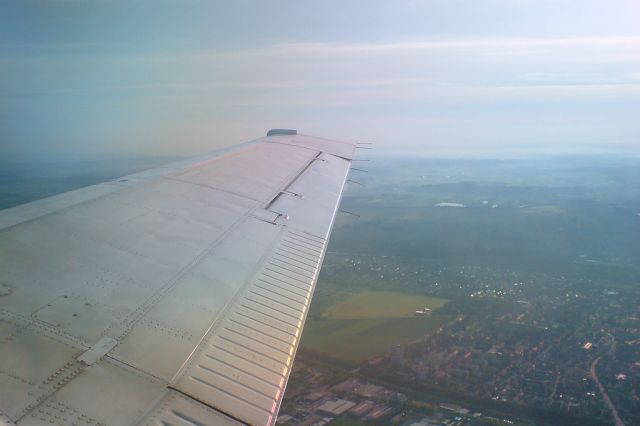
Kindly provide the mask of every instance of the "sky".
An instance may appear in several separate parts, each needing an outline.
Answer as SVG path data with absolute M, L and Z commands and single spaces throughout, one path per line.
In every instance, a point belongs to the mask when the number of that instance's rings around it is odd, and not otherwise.
M 194 155 L 256 138 L 275 127 L 297 128 L 302 133 L 372 143 L 381 152 L 482 154 L 512 152 L 640 152 L 640 2 L 636 0 L 351 0 L 298 1 L 90 0 L 0 0 L 0 159 L 14 161 Z

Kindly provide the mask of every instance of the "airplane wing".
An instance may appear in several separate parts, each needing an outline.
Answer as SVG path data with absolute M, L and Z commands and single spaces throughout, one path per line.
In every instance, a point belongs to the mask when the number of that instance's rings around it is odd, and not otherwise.
M 184 161 L 38 201 L 0 212 L 0 424 L 37 425 L 217 425 L 238 424 L 273 425 L 282 399 L 354 151 L 354 144 L 301 135 L 289 130 L 271 130 L 266 137 L 193 160 Z

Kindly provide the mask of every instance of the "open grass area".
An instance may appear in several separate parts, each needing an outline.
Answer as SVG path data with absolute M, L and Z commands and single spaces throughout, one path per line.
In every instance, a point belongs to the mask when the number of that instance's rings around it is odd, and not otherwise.
M 377 356 L 388 350 L 393 343 L 407 343 L 415 340 L 439 327 L 451 318 L 449 317 L 434 315 L 428 318 L 402 318 L 342 320 L 322 319 L 315 318 L 307 321 L 301 342 L 302 348 L 325 354 L 331 357 L 348 361 L 360 362 Z
M 435 310 L 447 303 L 446 299 L 427 297 L 395 292 L 379 291 L 364 291 L 351 294 L 337 292 L 324 299 L 322 315 L 310 316 L 307 320 L 301 342 L 302 348 L 325 354 L 332 357 L 348 361 L 360 362 L 377 356 L 388 350 L 393 343 L 407 343 L 415 340 L 440 326 L 450 318 L 435 313 L 430 317 L 414 317 L 414 311 L 426 307 Z
M 351 295 L 344 300 L 333 305 L 326 310 L 324 315 L 328 318 L 336 320 L 353 319 L 372 319 L 413 317 L 415 311 L 419 309 L 428 308 L 434 310 L 443 306 L 447 301 L 446 299 L 394 292 L 382 291 L 363 291 Z

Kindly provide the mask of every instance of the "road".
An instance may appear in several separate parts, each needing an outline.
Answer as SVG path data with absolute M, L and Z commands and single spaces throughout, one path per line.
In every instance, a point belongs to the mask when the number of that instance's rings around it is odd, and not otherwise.
M 620 418 L 617 410 L 610 399 L 599 379 L 597 375 L 596 368 L 598 364 L 602 357 L 597 357 L 591 365 L 590 372 L 591 376 L 596 383 L 601 394 L 605 402 L 609 409 L 614 420 L 615 426 L 624 426 L 624 424 Z

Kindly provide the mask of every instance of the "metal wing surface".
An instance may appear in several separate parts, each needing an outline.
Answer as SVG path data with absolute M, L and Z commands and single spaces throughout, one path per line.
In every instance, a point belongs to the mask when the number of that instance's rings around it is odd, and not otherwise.
M 215 154 L 158 168 L 0 212 L 0 423 L 24 425 L 163 425 L 274 424 L 294 357 L 353 154 L 354 144 L 276 131 L 265 137 Z

